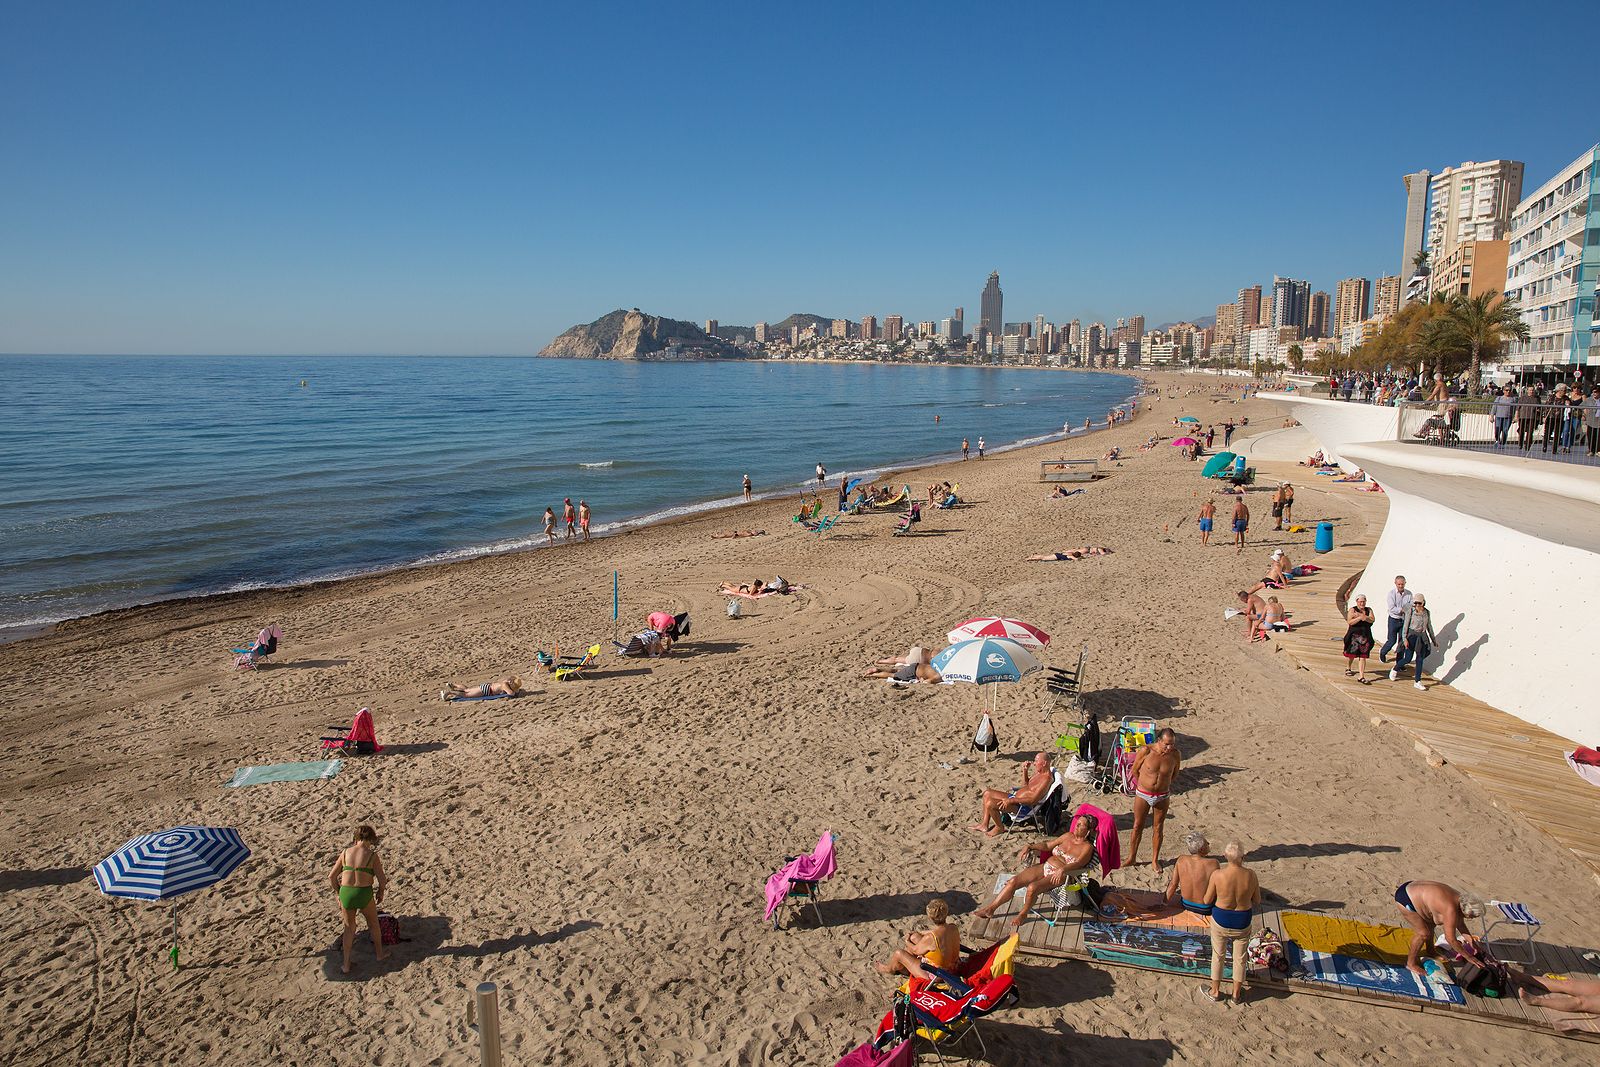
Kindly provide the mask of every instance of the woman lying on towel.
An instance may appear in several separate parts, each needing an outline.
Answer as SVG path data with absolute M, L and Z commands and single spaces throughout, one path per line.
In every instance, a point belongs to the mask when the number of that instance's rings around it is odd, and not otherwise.
M 805 588 L 805 586 L 792 584 L 779 575 L 769 582 L 758 579 L 746 584 L 738 584 L 724 581 L 719 587 L 718 592 L 722 595 L 743 597 L 753 599 L 774 595 L 786 595 L 795 590 Z
M 1030 844 L 1023 849 L 1020 858 L 1028 861 L 1036 850 L 1041 859 L 1008 879 L 992 901 L 976 910 L 975 916 L 985 919 L 993 918 L 995 912 L 1019 891 L 1025 892 L 1021 910 L 1011 921 L 1012 928 L 1020 928 L 1039 894 L 1051 891 L 1065 884 L 1071 874 L 1088 868 L 1094 860 L 1093 837 L 1095 830 L 1095 821 L 1086 815 L 1076 820 L 1068 833 L 1042 844 Z
M 451 682 L 441 691 L 440 699 L 444 701 L 463 699 L 480 699 L 498 696 L 509 697 L 516 696 L 522 689 L 524 684 L 522 677 L 513 675 L 493 682 L 467 687 Z
M 1026 561 L 1058 561 L 1079 560 L 1091 556 L 1098 556 L 1112 554 L 1112 550 L 1103 546 L 1084 546 L 1080 549 L 1072 549 L 1028 556 Z
M 862 674 L 863 678 L 886 678 L 899 685 L 904 685 L 919 682 L 937 684 L 943 681 L 942 675 L 925 661 L 903 663 L 899 666 L 877 665 L 869 668 Z

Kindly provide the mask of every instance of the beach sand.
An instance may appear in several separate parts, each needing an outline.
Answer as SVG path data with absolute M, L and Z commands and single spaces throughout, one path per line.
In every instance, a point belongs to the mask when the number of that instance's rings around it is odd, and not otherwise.
M 1359 709 L 1221 617 L 1281 543 L 1309 559 L 1311 534 L 1273 534 L 1262 486 L 1249 551 L 1200 547 L 1193 517 L 1208 486 L 1174 448 L 1133 449 L 1180 414 L 1281 425 L 1270 403 L 1213 404 L 1207 396 L 1157 402 L 1131 423 L 1083 439 L 909 473 L 916 494 L 935 478 L 958 482 L 970 508 L 929 512 L 917 538 L 891 538 L 888 514 L 849 519 L 821 540 L 793 526 L 794 501 L 757 503 L 594 542 L 307 588 L 158 605 L 87 619 L 0 649 L 0 706 L 7 735 L 0 785 L 0 889 L 8 914 L 0 944 L 6 1062 L 462 1064 L 477 1056 L 463 1010 L 476 982 L 499 982 L 506 1063 L 827 1063 L 871 1034 L 895 983 L 872 972 L 940 894 L 961 921 L 1022 844 L 969 833 L 981 787 L 1014 784 L 1021 758 L 1048 739 L 1038 677 L 999 692 L 1001 759 L 959 765 L 989 693 L 967 686 L 893 687 L 858 677 L 865 664 L 918 643 L 939 649 L 947 628 L 974 614 L 1005 614 L 1038 623 L 1055 636 L 1047 660 L 1068 666 L 1087 643 L 1089 706 L 1104 717 L 1147 714 L 1176 729 L 1185 761 L 1164 847 L 1169 862 L 1188 828 L 1245 842 L 1264 886 L 1277 900 L 1397 922 L 1393 886 L 1425 876 L 1531 904 L 1551 942 L 1600 946 L 1600 889 L 1572 855 L 1491 803 L 1449 767 L 1429 768 L 1398 731 L 1372 729 Z M 1022 1002 L 984 1024 L 990 1063 L 1379 1062 L 1453 1059 L 1590 1063 L 1590 1047 L 1478 1023 L 1301 995 L 1214 1006 L 1193 979 L 1023 958 L 1016 971 Z M 166 964 L 167 909 L 100 896 L 87 869 L 134 834 L 185 822 L 236 826 L 254 851 L 245 867 L 182 907 L 184 970 Z M 523 700 L 444 705 L 437 698 L 444 681 L 480 682 L 529 666 L 532 651 L 610 641 L 611 571 L 621 571 L 624 638 L 655 608 L 692 611 L 693 634 L 669 660 L 615 659 L 581 682 L 537 681 Z M 378 965 L 363 929 L 350 978 L 339 974 L 339 919 L 327 872 L 358 821 L 376 825 L 406 941 Z M 763 879 L 828 828 L 838 833 L 840 868 L 821 905 L 827 924 L 774 931 L 761 921 Z M 386 754 L 349 761 L 333 780 L 224 790 L 237 767 L 317 758 L 317 738 L 368 704 Z M 1040 458 L 1097 456 L 1118 443 L 1129 456 L 1080 496 L 1051 501 L 1036 480 Z M 1296 501 L 1299 521 L 1337 516 L 1342 541 L 1376 538 L 1382 507 L 1309 483 Z M 745 618 L 729 619 L 716 583 L 777 574 L 810 588 L 745 604 Z M 288 634 L 273 668 L 236 674 L 226 650 L 275 619 Z M 1080 562 L 1021 563 L 1030 552 L 1104 543 L 1116 554 Z M 1342 633 L 1331 599 L 1344 573 L 1323 573 L 1330 617 L 1299 620 Z M 1146 866 L 1112 879 L 1142 889 L 1166 884 Z M 711 532 L 764 527 L 766 537 L 719 541 Z M 1078 795 L 1125 814 L 1127 800 Z M 1187 388 L 1213 379 L 1162 376 Z

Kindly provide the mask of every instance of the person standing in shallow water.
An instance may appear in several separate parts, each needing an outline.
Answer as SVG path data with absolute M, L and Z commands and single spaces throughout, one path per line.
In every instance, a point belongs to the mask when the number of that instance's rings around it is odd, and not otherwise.
M 752 498 L 752 482 L 747 472 L 743 477 L 742 486 L 743 498 L 745 502 L 750 502 Z
M 547 539 L 547 544 L 554 545 L 556 540 L 555 538 L 556 518 L 553 508 L 547 506 L 544 515 L 545 532 Z

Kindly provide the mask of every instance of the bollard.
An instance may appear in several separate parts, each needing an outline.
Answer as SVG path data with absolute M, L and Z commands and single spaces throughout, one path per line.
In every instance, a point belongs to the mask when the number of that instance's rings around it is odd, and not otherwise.
M 468 1027 L 478 1033 L 480 1046 L 480 1067 L 501 1067 L 502 1062 L 501 1055 L 496 983 L 484 981 L 476 987 L 473 997 L 468 1003 L 467 1016 Z

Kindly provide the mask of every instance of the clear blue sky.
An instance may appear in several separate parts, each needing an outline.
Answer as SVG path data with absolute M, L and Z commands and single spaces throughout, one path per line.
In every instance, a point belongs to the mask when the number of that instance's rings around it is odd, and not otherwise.
M 1393 272 L 1399 260 L 1403 172 L 1489 157 L 1523 159 L 1530 190 L 1600 137 L 1600 113 L 1581 58 L 1597 24 L 1591 3 L 1538 4 L 1539 35 L 1518 30 L 1519 8 L 1501 5 L 1149 5 L 870 3 L 763 5 L 54 3 L 0 2 L 0 352 L 528 353 L 568 326 L 625 305 L 685 319 L 745 324 L 794 312 L 939 318 L 961 303 L 973 322 L 986 273 L 1000 269 L 1008 319 L 1146 315 L 1150 323 L 1210 313 L 1241 286 L 1285 273 L 1331 291 L 1338 277 Z

